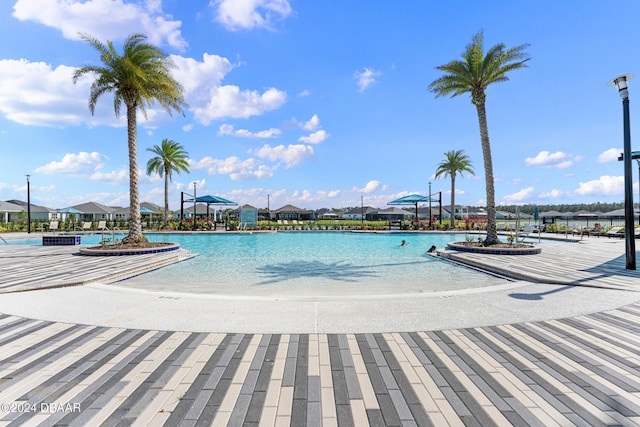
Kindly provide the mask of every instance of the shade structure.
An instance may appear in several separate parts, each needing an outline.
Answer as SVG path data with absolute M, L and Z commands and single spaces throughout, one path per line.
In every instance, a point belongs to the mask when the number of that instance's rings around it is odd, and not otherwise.
M 390 205 L 415 205 L 415 210 L 416 222 L 418 219 L 418 203 L 425 202 L 423 203 L 429 202 L 430 198 L 429 196 L 424 196 L 416 194 L 405 196 L 392 201 L 387 203 Z
M 183 201 L 187 202 L 206 203 L 206 216 L 209 217 L 209 205 L 237 205 L 237 203 L 229 200 L 219 196 L 204 195 L 206 196 L 200 196 L 195 198 L 195 200 L 192 198 Z M 195 218 L 195 211 L 194 216 Z
M 238 204 L 227 199 L 217 196 L 206 195 L 204 196 L 196 197 L 195 201 L 208 204 L 231 205 L 236 205 Z M 185 200 L 185 202 L 194 202 L 193 198 Z

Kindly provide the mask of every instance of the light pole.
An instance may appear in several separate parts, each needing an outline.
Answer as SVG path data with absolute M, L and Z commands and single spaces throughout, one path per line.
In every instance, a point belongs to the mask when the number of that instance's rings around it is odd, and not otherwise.
M 623 155 L 624 169 L 625 218 L 625 241 L 626 263 L 626 269 L 631 270 L 636 270 L 635 248 L 633 199 L 632 186 L 632 174 L 631 161 L 632 159 L 630 135 L 629 102 L 629 97 L 627 85 L 627 81 L 633 78 L 633 74 L 626 74 L 615 78 L 607 84 L 610 86 L 617 86 L 618 90 L 623 102 L 624 149 Z
M 27 230 L 30 235 L 31 232 L 31 214 L 30 193 L 30 175 L 26 173 L 27 183 Z
M 432 226 L 432 213 L 431 194 L 431 183 L 429 180 L 429 217 L 428 224 L 430 230 Z
M 197 205 L 196 186 L 197 182 L 195 180 L 193 183 L 194 189 L 194 193 L 193 198 L 194 196 L 193 223 L 193 230 L 197 229 L 196 228 L 197 210 Z
M 267 207 L 268 223 L 268 227 L 270 230 L 270 218 L 271 220 L 270 213 L 270 194 L 268 194 L 267 197 Z
M 364 230 L 364 220 L 365 216 L 364 213 L 364 209 L 363 196 L 361 196 L 361 229 Z

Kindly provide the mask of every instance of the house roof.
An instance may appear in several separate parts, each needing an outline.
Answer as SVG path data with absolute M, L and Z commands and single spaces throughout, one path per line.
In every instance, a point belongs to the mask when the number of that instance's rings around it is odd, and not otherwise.
M 21 206 L 13 203 L 8 202 L 0 201 L 0 211 L 5 212 L 20 212 L 25 210 L 26 209 Z
M 51 212 L 55 212 L 55 210 L 44 206 L 36 205 L 32 203 L 30 205 L 31 212 L 44 212 L 48 213 Z M 27 210 L 27 207 L 28 203 L 20 200 L 14 200 L 9 200 L 5 202 L 17 205 L 22 207 L 23 210 Z
M 286 205 L 274 211 L 272 211 L 276 213 L 289 212 L 294 212 L 299 213 L 303 212 L 306 213 L 311 211 L 303 209 L 294 206 L 292 205 Z
M 111 207 L 94 202 L 88 202 L 82 204 L 71 206 L 72 208 L 76 209 L 82 213 L 88 214 L 89 213 L 113 213 L 119 209 L 123 209 L 118 207 Z

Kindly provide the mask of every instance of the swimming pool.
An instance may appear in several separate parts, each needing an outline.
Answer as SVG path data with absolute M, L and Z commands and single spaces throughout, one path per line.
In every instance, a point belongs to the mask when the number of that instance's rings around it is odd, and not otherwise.
M 239 296 L 302 297 L 353 295 L 380 295 L 433 292 L 477 288 L 506 283 L 506 280 L 454 265 L 425 253 L 433 245 L 441 249 L 449 242 L 463 239 L 462 235 L 436 233 L 432 234 L 398 233 L 382 234 L 370 233 L 314 232 L 306 233 L 172 234 L 148 235 L 151 241 L 173 241 L 199 256 L 119 283 L 120 286 L 151 290 Z M 402 239 L 409 243 L 401 247 Z

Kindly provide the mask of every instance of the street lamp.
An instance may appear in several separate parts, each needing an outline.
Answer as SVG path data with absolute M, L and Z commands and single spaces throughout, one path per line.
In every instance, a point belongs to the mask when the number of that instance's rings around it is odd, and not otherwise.
M 364 224 L 365 218 L 364 207 L 363 196 L 361 196 L 361 229 L 364 230 Z
M 624 149 L 623 153 L 624 171 L 625 216 L 625 241 L 626 263 L 626 269 L 631 270 L 636 270 L 635 248 L 633 199 L 632 186 L 632 176 L 631 159 L 632 161 L 630 130 L 629 107 L 629 97 L 627 85 L 627 81 L 633 78 L 634 74 L 626 74 L 615 78 L 608 83 L 609 86 L 617 86 L 618 90 L 623 102 Z
M 26 173 L 27 183 L 27 230 L 30 235 L 31 232 L 31 214 L 30 193 L 30 175 Z
M 193 222 L 193 230 L 197 229 L 196 228 L 197 210 L 197 205 L 196 186 L 197 182 L 195 181 L 193 182 L 194 190 L 194 196 L 193 194 L 194 199 L 194 203 Z

